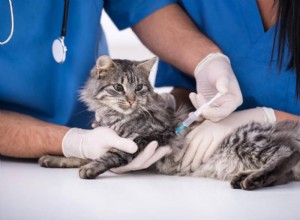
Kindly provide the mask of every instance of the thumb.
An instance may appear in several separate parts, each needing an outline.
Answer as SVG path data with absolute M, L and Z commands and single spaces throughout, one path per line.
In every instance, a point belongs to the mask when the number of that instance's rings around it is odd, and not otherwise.
M 131 154 L 136 152 L 138 148 L 138 145 L 137 147 L 136 143 L 129 139 L 125 138 L 119 138 L 114 142 L 113 146 L 118 149 L 122 151 L 124 151 L 128 153 L 132 153 Z
M 222 93 L 225 94 L 229 91 L 229 80 L 227 76 L 222 76 L 224 77 L 221 77 L 217 80 L 216 85 L 216 87 L 217 91 Z
M 205 97 L 201 94 L 199 93 L 197 94 L 193 92 L 189 94 L 189 97 L 194 107 L 197 109 L 205 103 L 206 101 Z

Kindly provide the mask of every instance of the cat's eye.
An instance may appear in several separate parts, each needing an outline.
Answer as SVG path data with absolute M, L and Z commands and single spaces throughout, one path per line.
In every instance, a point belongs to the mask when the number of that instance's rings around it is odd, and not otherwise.
M 120 84 L 115 84 L 114 87 L 115 90 L 119 92 L 125 91 L 124 90 L 124 89 L 122 85 Z
M 138 84 L 135 89 L 135 91 L 141 91 L 143 88 L 143 84 Z

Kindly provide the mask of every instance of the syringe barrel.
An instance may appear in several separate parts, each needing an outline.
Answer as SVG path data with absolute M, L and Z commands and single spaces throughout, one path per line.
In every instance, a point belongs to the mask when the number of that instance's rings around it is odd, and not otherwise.
M 197 118 L 197 116 L 193 113 L 192 112 L 189 116 L 183 123 L 184 126 L 187 127 L 193 123 Z

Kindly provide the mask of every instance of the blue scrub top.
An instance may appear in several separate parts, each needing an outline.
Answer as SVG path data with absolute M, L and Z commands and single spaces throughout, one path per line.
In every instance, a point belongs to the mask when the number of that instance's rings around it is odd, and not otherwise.
M 95 0 L 84 1 L 80 0 L 74 0 L 70 1 L 67 31 L 65 42 L 68 50 L 65 63 L 59 65 L 53 60 L 51 48 L 53 40 L 60 36 L 63 16 L 64 0 L 27 0 L 25 1 L 12 1 L 15 19 L 15 32 L 10 42 L 0 47 L 0 108 L 30 115 L 42 120 L 54 123 L 85 128 L 89 127 L 93 116 L 86 111 L 86 107 L 78 101 L 78 91 L 84 84 L 94 63 L 99 55 L 108 53 L 104 34 L 100 24 L 100 18 L 103 6 L 119 28 L 125 28 L 133 25 L 154 11 L 174 1 L 171 0 L 111 0 L 107 1 Z M 4 40 L 10 33 L 10 14 L 8 0 L 0 0 L 0 41 Z
M 284 68 L 280 71 L 277 67 L 277 50 L 271 62 L 271 56 L 275 26 L 265 32 L 263 26 L 258 8 L 255 0 L 190 0 L 183 0 L 178 2 L 187 12 L 201 31 L 216 43 L 231 60 L 232 67 L 239 83 L 244 98 L 244 102 L 240 109 L 245 109 L 260 106 L 264 106 L 298 115 L 300 114 L 300 102 L 296 100 L 295 85 L 296 80 L 295 71 L 285 69 L 289 61 L 287 53 L 284 60 Z M 155 86 L 173 86 L 186 88 L 191 90 L 195 90 L 195 80 L 166 63 L 160 61 Z

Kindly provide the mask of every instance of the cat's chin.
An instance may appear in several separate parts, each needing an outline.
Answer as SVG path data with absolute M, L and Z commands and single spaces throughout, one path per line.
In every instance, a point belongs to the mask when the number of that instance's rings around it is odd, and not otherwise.
M 130 106 L 122 106 L 121 108 L 119 105 L 117 109 L 114 110 L 116 110 L 120 113 L 124 115 L 129 115 L 133 114 L 136 110 L 136 107 L 134 106 L 128 107 Z
M 133 113 L 134 113 L 135 109 L 130 108 L 128 109 L 122 110 L 122 112 L 119 112 L 125 115 L 129 115 Z
M 135 112 L 136 109 L 134 108 L 129 108 L 123 109 L 125 108 L 116 107 L 118 108 L 113 108 L 113 110 L 117 111 L 119 113 L 125 115 L 129 115 Z

